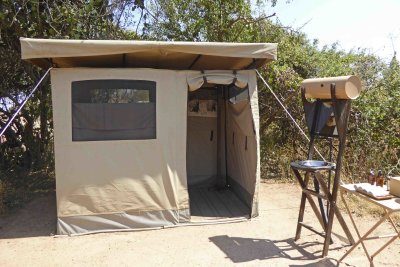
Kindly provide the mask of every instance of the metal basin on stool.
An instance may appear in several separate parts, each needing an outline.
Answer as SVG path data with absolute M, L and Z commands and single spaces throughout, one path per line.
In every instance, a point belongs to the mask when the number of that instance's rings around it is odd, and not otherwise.
M 315 172 L 315 171 L 330 170 L 334 170 L 336 166 L 336 164 L 334 163 L 324 161 L 312 160 L 306 160 L 304 161 L 299 161 L 293 162 L 290 164 L 292 168 L 301 170 Z

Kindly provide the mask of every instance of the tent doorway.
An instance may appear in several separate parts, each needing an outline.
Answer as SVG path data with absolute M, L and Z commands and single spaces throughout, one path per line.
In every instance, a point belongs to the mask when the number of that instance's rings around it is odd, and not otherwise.
M 249 218 L 250 214 L 250 209 L 234 190 L 230 185 L 228 165 L 233 163 L 229 161 L 229 156 L 227 152 L 227 116 L 229 112 L 227 107 L 229 87 L 222 85 L 211 85 L 207 84 L 197 90 L 188 93 L 187 143 L 187 176 L 190 204 L 191 222 L 197 223 L 215 221 L 219 221 Z

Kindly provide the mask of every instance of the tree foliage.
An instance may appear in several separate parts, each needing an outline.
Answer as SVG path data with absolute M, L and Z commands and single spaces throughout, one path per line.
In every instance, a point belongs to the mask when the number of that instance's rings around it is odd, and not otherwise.
M 0 111 L 1 116 L 0 125 L 3 126 L 25 98 L 35 83 L 43 75 L 44 71 L 37 68 L 20 60 L 19 37 L 44 38 L 98 39 L 108 39 L 131 38 L 132 34 L 122 29 L 119 24 L 122 12 L 119 8 L 125 8 L 126 1 L 111 1 L 87 0 L 49 1 L 45 0 L 37 1 L 17 0 L 19 1 L 1 1 L 0 6 L 0 59 L 2 63 L 0 67 L 1 72 L 0 93 Z M 14 158 L 9 155 L 25 157 L 29 166 L 41 168 L 45 165 L 52 164 L 51 143 L 52 134 L 51 97 L 49 83 L 48 81 L 38 92 L 16 119 L 12 127 L 5 135 L 6 142 L 1 147 L 0 157 L 3 167 L 12 166 L 11 162 Z M 15 155 L 15 147 L 24 146 L 24 153 Z
M 112 1 L 92 0 L 57 0 L 53 1 L 45 0 L 30 1 L 26 0 L 2 0 L 0 5 L 0 127 L 2 128 L 29 93 L 35 84 L 45 72 L 28 63 L 21 61 L 19 37 L 44 38 L 97 39 L 125 39 L 135 37 L 134 33 L 123 30 L 122 26 L 125 21 L 121 19 L 125 13 L 126 8 L 134 6 L 136 1 L 130 1 L 116 0 Z M 38 177 L 30 174 L 38 172 L 42 173 L 43 179 L 47 176 L 54 188 L 54 171 L 51 101 L 51 93 L 48 79 L 18 115 L 11 126 L 1 138 L 0 151 L 0 200 L 3 192 L 8 191 L 16 187 L 27 187 L 26 183 L 18 183 L 17 175 L 26 181 L 31 177 Z M 2 208 L 1 201 L 0 206 L 0 214 Z
M 258 23 L 267 17 L 263 15 L 257 18 L 251 17 L 251 7 L 247 1 L 222 1 L 202 0 L 196 1 L 174 0 L 161 0 L 153 1 L 149 6 L 151 15 L 143 30 L 145 38 L 163 40 L 188 41 L 215 41 L 223 42 L 256 41 Z

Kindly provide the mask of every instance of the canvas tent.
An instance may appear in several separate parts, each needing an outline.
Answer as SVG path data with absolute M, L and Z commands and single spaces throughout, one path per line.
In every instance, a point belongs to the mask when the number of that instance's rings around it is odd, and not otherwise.
M 192 223 L 208 223 L 255 217 L 258 213 L 258 187 L 260 176 L 259 119 L 256 75 L 254 69 L 276 58 L 277 44 L 209 43 L 88 40 L 53 40 L 21 38 L 22 58 L 44 68 L 52 66 L 51 77 L 54 127 L 58 234 L 77 234 L 97 232 L 174 226 Z

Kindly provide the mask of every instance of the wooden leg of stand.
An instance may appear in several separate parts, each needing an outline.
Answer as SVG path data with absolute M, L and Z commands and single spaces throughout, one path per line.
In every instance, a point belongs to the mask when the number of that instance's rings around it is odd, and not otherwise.
M 295 237 L 295 241 L 296 241 L 300 238 L 302 225 L 299 223 L 303 222 L 305 207 L 306 198 L 306 194 L 303 192 L 302 194 L 300 206 L 299 212 L 297 225 Z
M 326 231 L 326 225 L 324 224 L 322 216 L 319 209 L 318 208 L 317 204 L 316 204 L 311 196 L 306 194 L 307 199 L 310 204 L 310 205 L 314 212 L 321 225 L 323 230 Z
M 326 227 L 323 221 L 322 217 L 316 204 L 311 196 L 303 191 L 300 206 L 298 220 L 296 231 L 295 240 L 299 240 L 301 233 L 301 229 L 302 225 L 299 223 L 303 222 L 305 209 L 305 205 L 306 199 L 307 199 L 316 216 L 325 232 L 326 228 Z M 294 169 L 292 169 L 302 189 L 307 189 L 308 184 L 310 176 L 310 173 L 306 173 L 305 176 L 304 181 L 302 178 L 298 170 Z
M 328 217 L 328 224 L 327 226 L 325 239 L 323 249 L 322 257 L 323 257 L 327 256 L 329 248 L 331 237 L 334 218 L 336 208 L 337 210 L 336 201 L 339 187 L 339 183 L 340 179 L 339 172 L 336 172 L 334 182 L 332 188 L 332 193 L 329 193 L 328 198 L 330 207 Z M 340 163 L 336 166 L 340 169 Z
M 355 241 L 346 223 L 343 218 L 339 209 L 335 205 L 335 214 L 337 219 L 345 233 L 350 245 L 352 245 L 356 242 Z
M 327 226 L 325 239 L 323 249 L 322 257 L 323 257 L 327 256 L 329 248 L 331 237 L 332 229 L 333 225 L 333 221 L 336 207 L 336 202 L 331 202 L 330 204 L 330 208 L 328 216 L 328 224 Z
M 302 194 L 299 211 L 298 219 L 295 237 L 295 241 L 296 241 L 300 238 L 302 225 L 299 223 L 303 221 L 305 208 L 305 204 L 307 195 L 303 192 L 302 193 Z M 309 178 L 309 174 L 307 173 L 304 180 L 302 180 L 300 173 L 296 170 L 293 169 L 295 175 L 302 189 L 307 188 L 307 186 Z
M 345 233 L 348 240 L 350 244 L 351 245 L 355 243 L 354 239 L 348 227 L 341 214 L 339 209 L 338 209 L 336 205 L 334 209 L 335 213 L 335 214 L 342 228 Z M 316 173 L 315 176 L 320 184 L 323 191 L 328 198 L 329 199 L 331 199 L 331 195 L 327 186 L 327 185 L 323 179 L 322 175 L 320 173 Z

